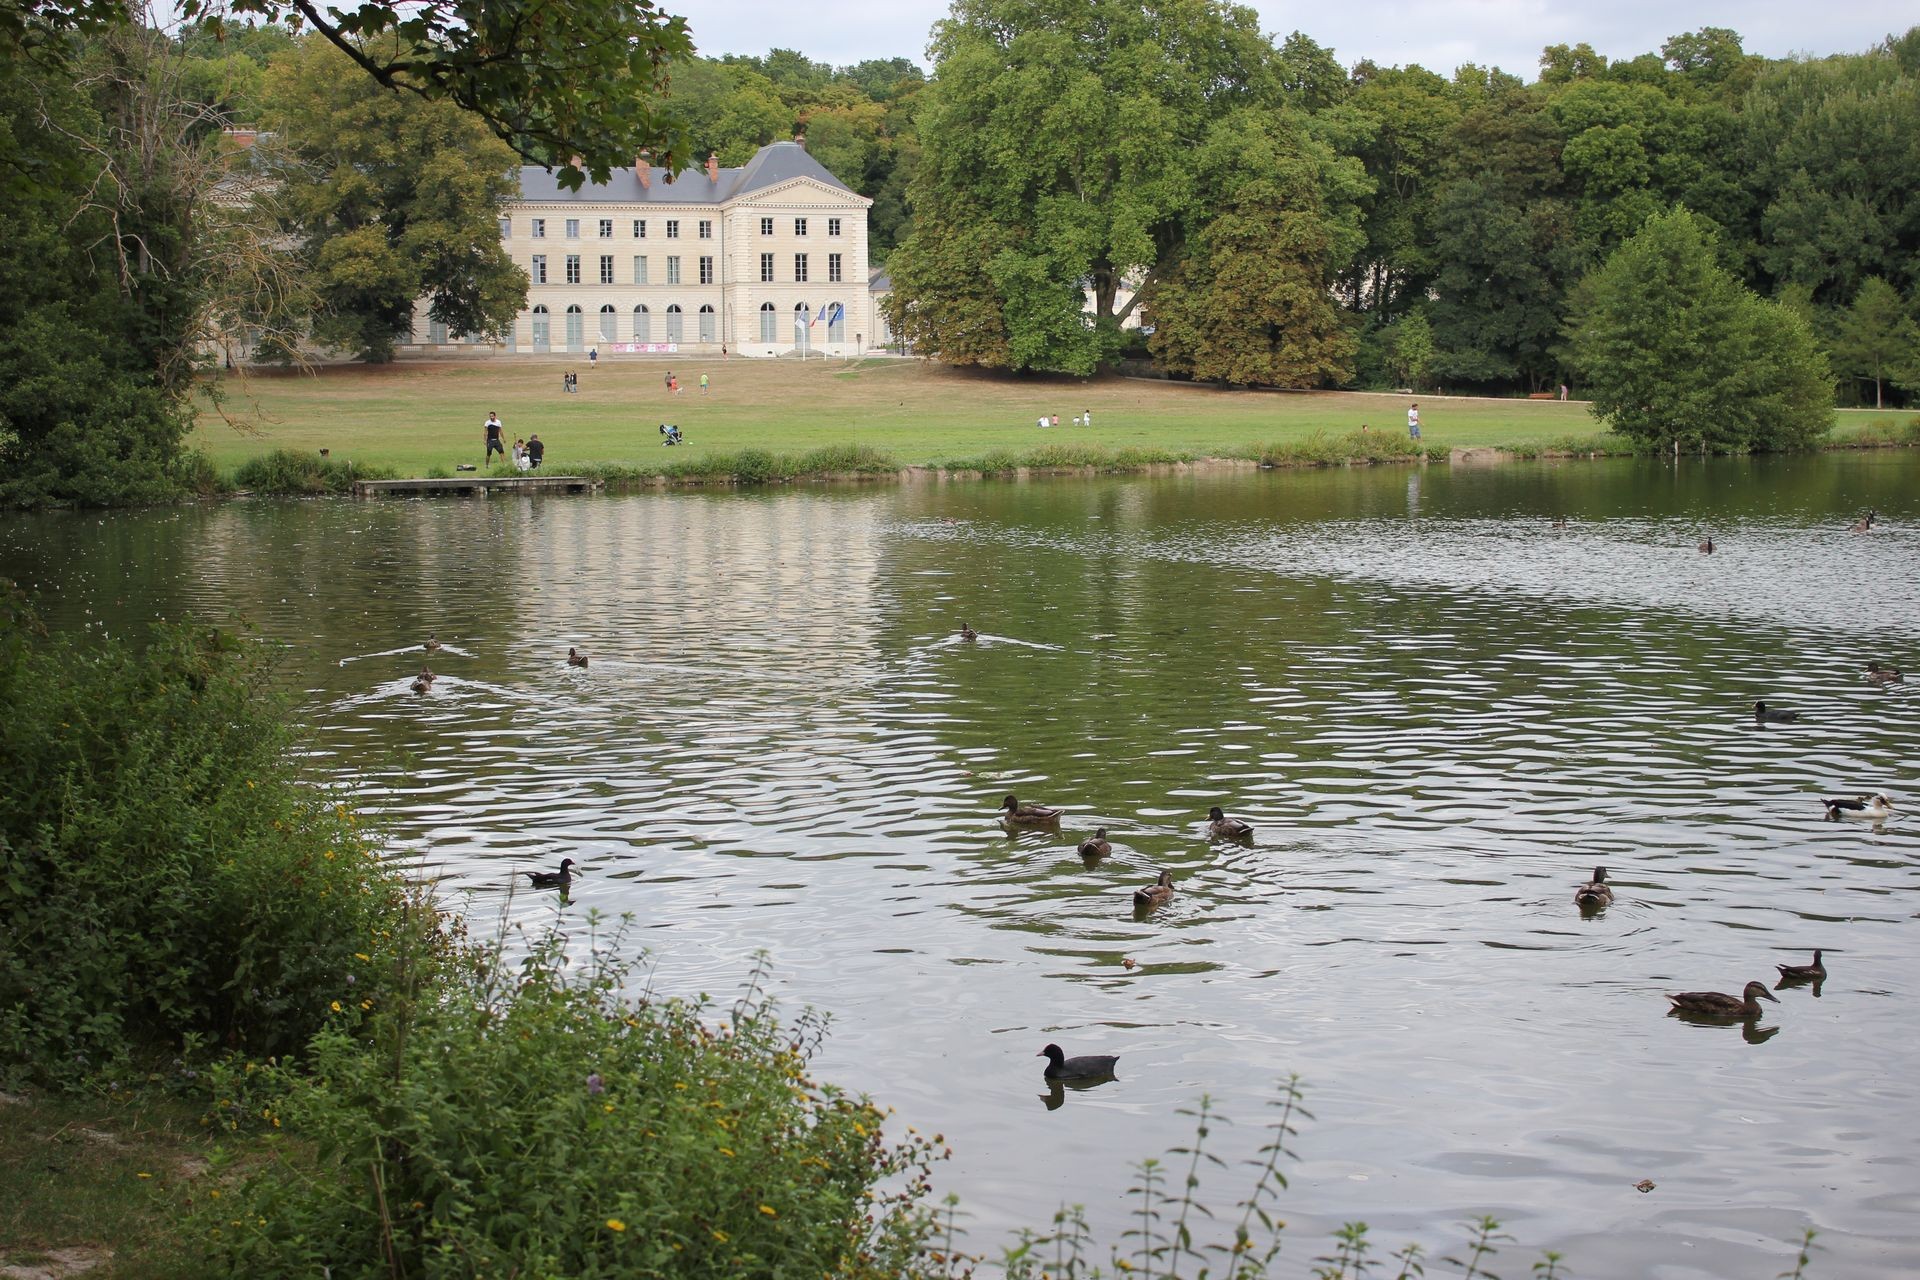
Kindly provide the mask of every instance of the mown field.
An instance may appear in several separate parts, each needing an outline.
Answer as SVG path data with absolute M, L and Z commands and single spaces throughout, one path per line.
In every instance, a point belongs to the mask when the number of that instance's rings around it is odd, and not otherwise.
M 817 361 L 619 359 L 600 362 L 516 359 L 331 367 L 309 374 L 275 373 L 228 379 L 223 409 L 206 408 L 191 442 L 224 470 L 276 449 L 329 450 L 334 459 L 416 475 L 481 461 L 484 418 L 497 410 L 511 439 L 538 433 L 547 447 L 547 468 L 685 466 L 703 456 L 757 448 L 787 455 L 847 444 L 880 451 L 903 465 L 953 465 L 1047 450 L 1137 450 L 1180 457 L 1257 457 L 1277 447 L 1348 436 L 1363 427 L 1404 440 L 1408 396 L 1341 392 L 1256 392 L 1111 377 L 1088 380 L 978 373 L 905 360 Z M 1421 395 L 1425 444 L 1519 450 L 1619 448 L 1582 404 Z M 677 423 L 688 442 L 680 449 L 663 449 L 658 425 Z M 562 394 L 562 374 L 570 369 L 579 374 L 579 394 Z M 674 396 L 663 385 L 669 368 L 680 374 L 682 390 Z M 1061 428 L 1040 430 L 1035 421 L 1042 413 L 1060 416 Z M 1090 409 L 1094 426 L 1074 428 L 1070 419 Z M 703 371 L 712 381 L 706 396 L 697 387 Z M 1839 418 L 1864 423 L 1871 415 L 1841 413 Z

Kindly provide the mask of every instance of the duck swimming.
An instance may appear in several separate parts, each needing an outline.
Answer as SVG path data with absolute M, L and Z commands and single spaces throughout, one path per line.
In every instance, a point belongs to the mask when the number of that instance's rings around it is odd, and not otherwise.
M 1894 813 L 1893 802 L 1883 793 L 1842 797 L 1824 797 L 1821 802 L 1826 810 L 1826 816 L 1829 821 L 1837 821 L 1846 818 L 1876 822 L 1883 821 Z
M 431 632 L 422 646 L 423 650 L 430 652 L 436 651 L 442 647 L 434 634 Z
M 533 886 L 537 888 L 565 888 L 570 885 L 572 874 L 571 868 L 575 865 L 573 859 L 567 858 L 562 861 L 559 871 L 531 871 L 523 873 L 529 876 Z
M 1762 982 L 1748 982 L 1741 998 L 1717 992 L 1690 992 L 1667 995 L 1674 1011 L 1708 1017 L 1753 1019 L 1760 1016 L 1759 1000 L 1778 1001 Z
M 1853 523 L 1850 527 L 1850 532 L 1861 533 L 1870 532 L 1877 518 L 1877 510 L 1871 510 L 1861 519 Z
M 1137 909 L 1152 909 L 1164 905 L 1171 900 L 1174 893 L 1170 871 L 1162 870 L 1154 884 L 1135 890 L 1133 897 L 1134 904 Z
M 971 642 L 977 640 L 979 634 L 964 620 L 960 623 L 959 636 L 962 641 Z
M 1021 804 L 1013 794 L 1007 794 L 1000 807 L 1004 812 L 1004 821 L 1020 825 L 1044 825 L 1058 823 L 1062 813 L 1061 809 L 1035 804 Z
M 569 666 L 584 668 L 590 664 L 587 656 L 578 652 L 576 648 L 570 646 L 566 660 Z
M 1714 553 L 1715 549 L 1715 545 L 1710 535 L 1698 544 L 1699 552 L 1710 555 Z
M 1811 981 L 1818 982 L 1822 981 L 1828 976 L 1823 962 L 1821 950 L 1816 948 L 1813 953 L 1812 963 L 1805 965 L 1775 965 L 1783 983 Z
M 1798 712 L 1790 709 L 1770 709 L 1764 701 L 1758 699 L 1754 704 L 1754 714 L 1757 723 L 1790 723 L 1798 721 L 1800 717 Z
M 1107 838 L 1107 828 L 1099 827 L 1092 836 L 1087 837 L 1077 846 L 1077 851 L 1081 857 L 1090 860 L 1104 857 L 1111 852 L 1111 846 Z
M 1226 816 L 1221 807 L 1216 805 L 1209 809 L 1209 837 L 1216 839 L 1246 839 L 1253 835 L 1254 829 L 1250 824 L 1242 820 Z
M 1606 883 L 1606 869 L 1602 866 L 1595 866 L 1591 881 L 1577 889 L 1573 899 L 1582 910 L 1597 911 L 1611 905 L 1614 899 L 1612 888 Z
M 1052 1080 L 1085 1079 L 1108 1076 L 1114 1073 L 1118 1055 L 1089 1055 L 1066 1058 L 1058 1045 L 1049 1043 L 1036 1056 L 1046 1057 L 1049 1061 L 1042 1077 Z
M 430 690 L 431 680 L 424 675 L 414 678 L 409 687 L 414 694 L 425 694 Z
M 1868 680 L 1873 683 L 1882 684 L 1900 683 L 1904 681 L 1904 675 L 1899 669 L 1876 661 L 1869 661 L 1866 668 Z
M 434 682 L 437 677 L 431 670 L 429 666 L 423 664 L 418 679 L 425 682 L 430 685 Z

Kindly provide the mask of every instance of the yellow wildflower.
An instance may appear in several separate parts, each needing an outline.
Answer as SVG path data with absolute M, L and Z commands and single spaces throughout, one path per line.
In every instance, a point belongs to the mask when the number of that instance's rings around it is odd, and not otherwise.
M 718 1148 L 720 1153 L 731 1158 L 735 1156 L 735 1153 L 732 1149 L 725 1147 Z
M 330 1003 L 331 1010 L 336 1013 L 342 1012 L 342 1007 L 339 1001 L 335 1000 Z
M 355 953 L 355 958 L 364 962 L 370 962 L 371 958 L 368 953 Z
M 718 1242 L 725 1243 L 729 1241 L 730 1237 L 724 1231 L 717 1229 L 710 1229 L 711 1236 Z
M 608 1218 L 605 1224 L 608 1229 L 615 1232 L 624 1232 L 626 1229 L 626 1225 L 622 1220 L 615 1218 Z
M 771 1217 L 777 1217 L 777 1211 L 770 1206 L 761 1203 L 758 1207 L 761 1214 Z
M 140 1172 L 135 1175 L 140 1179 L 151 1179 L 153 1175 L 149 1172 Z

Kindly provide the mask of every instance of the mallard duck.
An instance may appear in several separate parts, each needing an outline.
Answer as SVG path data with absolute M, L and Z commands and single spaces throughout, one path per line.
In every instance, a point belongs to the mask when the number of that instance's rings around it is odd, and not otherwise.
M 414 694 L 425 694 L 430 690 L 431 680 L 424 675 L 414 678 L 409 687 Z
M 1250 838 L 1254 830 L 1250 824 L 1242 820 L 1226 816 L 1221 807 L 1216 805 L 1210 808 L 1208 816 L 1210 820 L 1208 830 L 1211 838 L 1236 840 Z
M 1897 668 L 1875 661 L 1871 661 L 1867 663 L 1867 678 L 1870 682 L 1882 684 L 1900 683 L 1904 681 L 1903 673 Z
M 1769 708 L 1764 700 L 1756 700 L 1754 704 L 1754 715 L 1757 723 L 1786 723 L 1797 722 L 1800 718 L 1799 713 L 1793 710 Z
M 1850 532 L 1861 533 L 1870 532 L 1873 525 L 1877 519 L 1877 510 L 1872 509 L 1862 518 L 1853 523 L 1850 527 Z
M 1803 965 L 1775 965 L 1783 982 L 1823 981 L 1827 975 L 1822 956 L 1822 951 L 1816 948 L 1813 952 L 1812 964 Z
M 1759 1000 L 1778 1001 L 1762 982 L 1748 982 L 1741 998 L 1717 992 L 1691 992 L 1666 995 L 1675 1011 L 1699 1016 L 1752 1019 L 1760 1016 Z
M 1602 866 L 1595 866 L 1591 881 L 1577 889 L 1574 898 L 1575 903 L 1584 910 L 1601 910 L 1611 905 L 1614 898 L 1613 889 L 1606 883 L 1606 869 Z
M 590 664 L 587 656 L 578 652 L 576 648 L 570 646 L 566 660 L 569 666 L 584 668 Z
M 1139 909 L 1150 909 L 1159 907 L 1169 902 L 1174 894 L 1172 877 L 1170 871 L 1162 870 L 1154 884 L 1135 890 L 1133 897 L 1135 907 Z
M 425 682 L 430 685 L 436 680 L 436 675 L 431 671 L 429 666 L 423 664 L 421 670 L 417 679 Z
M 1107 856 L 1111 851 L 1111 846 L 1107 838 L 1107 829 L 1099 826 L 1093 835 L 1086 838 L 1078 845 L 1077 850 L 1080 856 L 1086 859 L 1097 859 Z
M 558 871 L 532 871 L 526 872 L 535 888 L 564 888 L 570 885 L 574 863 L 573 859 L 567 858 L 562 861 Z
M 1049 1043 L 1037 1055 L 1049 1060 L 1042 1077 L 1051 1080 L 1084 1079 L 1113 1075 L 1119 1055 L 1090 1055 L 1067 1058 L 1058 1045 Z
M 1715 545 L 1710 535 L 1698 543 L 1698 549 L 1701 553 L 1710 555 L 1714 553 L 1715 549 Z
M 1825 808 L 1827 820 L 1836 821 L 1846 818 L 1877 822 L 1883 821 L 1893 813 L 1893 802 L 1883 793 L 1840 797 L 1823 797 L 1821 802 Z
M 436 651 L 442 647 L 435 634 L 430 633 L 422 646 L 423 650 L 429 652 Z
M 960 639 L 967 642 L 971 642 L 977 640 L 978 634 L 968 623 L 963 620 L 960 624 L 959 635 Z
M 1004 820 L 1010 823 L 1022 825 L 1045 825 L 1057 823 L 1062 815 L 1061 809 L 1035 804 L 1020 804 L 1014 795 L 1008 793 L 1003 800 L 1001 808 L 1004 812 Z
M 1552 528 L 1559 530 L 1565 530 L 1568 526 L 1568 519 L 1564 516 L 1558 516 L 1552 522 Z

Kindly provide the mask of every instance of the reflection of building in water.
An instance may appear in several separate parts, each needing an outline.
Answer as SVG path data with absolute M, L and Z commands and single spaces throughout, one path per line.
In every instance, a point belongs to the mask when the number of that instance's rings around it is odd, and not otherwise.
M 808 686 L 867 680 L 880 657 L 875 641 L 878 522 L 874 497 L 788 494 L 770 498 L 675 494 L 630 496 L 577 501 L 530 500 L 522 527 L 510 532 L 522 585 L 555 589 L 536 592 L 538 626 L 554 635 L 591 636 L 606 656 L 707 667 L 730 678 L 800 682 Z

